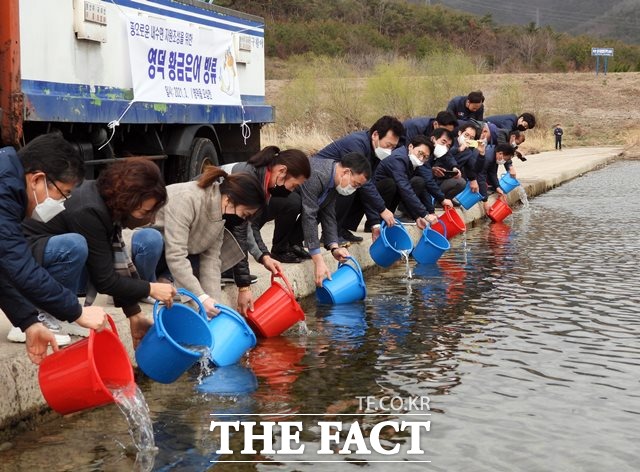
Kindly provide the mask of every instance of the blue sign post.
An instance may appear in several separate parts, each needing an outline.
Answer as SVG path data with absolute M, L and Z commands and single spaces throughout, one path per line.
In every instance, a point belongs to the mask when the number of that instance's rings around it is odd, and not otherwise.
M 614 53 L 614 48 L 600 48 L 592 47 L 591 56 L 596 56 L 596 76 L 598 75 L 599 69 L 599 60 L 601 56 L 604 57 L 604 75 L 606 76 L 607 72 L 608 62 L 608 57 L 613 57 Z

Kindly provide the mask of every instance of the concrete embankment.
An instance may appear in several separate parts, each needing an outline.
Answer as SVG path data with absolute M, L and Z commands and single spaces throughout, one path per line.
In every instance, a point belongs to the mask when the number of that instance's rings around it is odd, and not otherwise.
M 10 325 L 5 316 L 0 316 L 0 438 L 8 437 L 25 427 L 29 422 L 53 415 L 47 408 L 38 386 L 37 369 L 27 358 L 24 344 L 9 343 L 6 338 Z M 568 149 L 530 156 L 526 162 L 515 161 L 517 176 L 531 198 L 580 175 L 603 166 L 620 157 L 622 149 L 618 147 Z M 301 264 L 285 264 L 285 274 L 291 282 L 298 297 L 302 298 L 315 292 L 313 263 L 307 261 Z M 107 304 L 107 298 L 101 295 L 96 302 L 114 314 L 122 338 L 133 360 L 133 353 L 127 321 L 119 310 Z M 364 242 L 352 245 L 349 249 L 364 269 L 371 268 L 374 264 L 369 255 L 368 249 L 371 242 L 369 234 L 358 233 L 365 238 Z M 270 274 L 261 266 L 252 261 L 251 272 L 259 276 L 258 282 L 251 287 L 256 298 L 270 286 Z M 468 225 L 485 217 L 480 204 L 468 211 L 459 211 Z M 237 294 L 235 287 L 226 286 L 221 303 L 232 304 Z M 263 239 L 267 242 L 271 240 L 272 225 L 264 227 Z M 336 268 L 336 263 L 328 252 L 324 255 L 330 268 Z M 518 200 L 517 191 L 509 193 L 509 203 L 513 204 Z M 415 240 L 420 236 L 415 226 L 409 226 L 410 231 Z M 151 305 L 142 305 L 146 312 L 151 312 Z

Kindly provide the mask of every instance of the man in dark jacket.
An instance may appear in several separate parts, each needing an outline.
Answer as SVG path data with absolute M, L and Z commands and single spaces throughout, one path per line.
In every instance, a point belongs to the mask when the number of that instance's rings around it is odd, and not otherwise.
M 380 161 L 389 156 L 397 146 L 400 138 L 404 133 L 404 128 L 401 122 L 392 116 L 383 116 L 375 122 L 369 131 L 361 131 L 352 133 L 330 144 L 321 150 L 315 157 L 340 161 L 346 154 L 356 152 L 367 158 L 373 173 Z M 363 240 L 350 232 L 356 230 L 365 212 L 368 219 L 381 218 L 391 227 L 394 223 L 393 213 L 384 207 L 384 202 L 372 182 L 367 182 L 351 196 L 339 196 L 336 203 L 336 215 L 338 223 L 339 237 L 349 242 L 358 242 Z M 373 233 L 373 238 L 377 237 L 377 233 Z
M 512 146 L 508 144 L 488 145 L 485 146 L 483 142 L 478 147 L 478 157 L 476 164 L 477 179 L 479 186 L 479 190 L 483 198 L 485 211 L 489 211 L 488 199 L 489 191 L 493 190 L 502 196 L 505 195 L 499 185 L 498 170 L 499 166 L 503 165 L 506 171 L 515 178 L 515 169 L 512 164 L 512 159 L 515 152 Z
M 324 245 L 338 261 L 344 262 L 349 255 L 347 249 L 339 246 L 338 229 L 335 213 L 335 204 L 337 195 L 347 196 L 353 194 L 357 189 L 362 188 L 371 177 L 371 167 L 367 158 L 356 152 L 346 154 L 337 162 L 330 159 L 310 158 L 311 177 L 295 190 L 300 193 L 302 200 L 302 211 L 297 227 L 299 240 L 304 239 L 315 266 L 315 279 L 316 285 L 321 286 L 324 279 L 332 277 L 322 257 L 318 235 L 318 221 L 322 228 Z
M 560 125 L 559 123 L 555 126 L 554 130 L 555 142 L 555 149 L 558 150 L 562 150 L 562 140 L 563 130 Z
M 82 180 L 84 171 L 81 158 L 72 146 L 61 137 L 51 134 L 37 137 L 16 154 L 13 148 L 7 147 L 0 149 L 0 258 L 3 262 L 0 266 L 0 307 L 17 330 L 10 332 L 11 339 L 26 343 L 27 352 L 32 362 L 39 364 L 46 355 L 49 344 L 55 352 L 61 342 L 69 343 L 69 336 L 55 335 L 48 327 L 56 328 L 55 322 L 50 320 L 49 314 L 60 320 L 77 323 L 86 328 L 100 329 L 104 325 L 106 313 L 99 307 L 82 307 L 79 303 L 76 294 L 54 278 L 53 274 L 68 281 L 78 276 L 87 254 L 86 242 L 74 237 L 56 239 L 49 248 L 42 266 L 38 264 L 32 255 L 21 227 L 22 220 L 29 215 L 45 222 L 64 209 L 64 202 L 69 199 L 76 184 Z M 25 334 L 18 340 L 20 331 Z
M 439 128 L 434 131 L 431 137 L 434 147 L 434 153 L 429 157 L 428 164 L 431 169 L 434 176 L 446 198 L 451 199 L 465 188 L 466 182 L 462 175 L 457 163 L 450 151 L 453 141 L 453 134 L 449 131 L 443 128 Z
M 418 228 L 423 229 L 429 224 L 434 224 L 437 220 L 432 201 L 432 197 L 444 206 L 452 206 L 452 202 L 446 199 L 439 186 L 434 179 L 430 168 L 427 162 L 433 151 L 434 145 L 430 139 L 422 135 L 415 135 L 407 147 L 399 147 L 386 159 L 379 164 L 374 175 L 373 181 L 385 202 L 387 208 L 394 211 L 401 202 L 404 207 L 404 211 L 415 221 Z M 368 223 L 374 226 L 379 224 L 380 220 L 374 220 Z
M 474 91 L 465 96 L 456 96 L 450 100 L 447 106 L 447 111 L 452 112 L 457 119 L 466 121 L 470 119 L 474 119 L 479 121 L 483 121 L 484 111 L 484 97 L 482 91 Z
M 534 115 L 530 113 L 523 113 L 520 115 L 510 114 L 488 116 L 485 121 L 493 124 L 498 128 L 507 130 L 508 132 L 517 130 L 522 132 L 534 128 L 536 124 L 536 120 Z
M 415 136 L 419 135 L 430 136 L 436 128 L 444 128 L 453 132 L 458 125 L 458 121 L 454 115 L 448 111 L 442 111 L 437 114 L 435 118 L 423 117 L 412 118 L 403 122 L 405 132 L 400 141 L 399 146 L 407 146 Z

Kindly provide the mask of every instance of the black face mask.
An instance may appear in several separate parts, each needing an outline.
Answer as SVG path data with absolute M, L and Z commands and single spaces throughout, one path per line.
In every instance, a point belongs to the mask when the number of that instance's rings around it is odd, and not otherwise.
M 522 132 L 527 130 L 527 128 L 523 125 L 519 125 L 518 124 L 517 129 Z
M 149 217 L 139 218 L 135 217 L 131 215 L 128 215 L 123 219 L 122 226 L 129 229 L 133 229 L 144 226 L 150 223 L 154 219 Z
M 242 224 L 246 221 L 235 213 L 231 214 L 232 213 L 225 213 L 223 214 L 223 218 L 225 221 L 225 226 L 237 226 Z
M 286 188 L 284 184 L 282 185 L 278 185 L 276 184 L 273 188 L 269 189 L 269 192 L 272 197 L 283 197 L 285 198 L 292 192 Z

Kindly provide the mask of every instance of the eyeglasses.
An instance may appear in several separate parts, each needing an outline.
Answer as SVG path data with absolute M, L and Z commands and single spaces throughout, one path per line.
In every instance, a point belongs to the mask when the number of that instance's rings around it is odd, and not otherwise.
M 70 199 L 72 195 L 70 194 L 66 194 L 57 186 L 55 182 L 47 177 L 46 178 L 46 179 L 50 184 L 54 186 L 54 187 L 65 200 L 66 201 Z
M 419 151 L 419 150 L 415 152 L 416 157 L 422 161 L 426 160 L 428 157 L 428 155 L 422 151 Z

